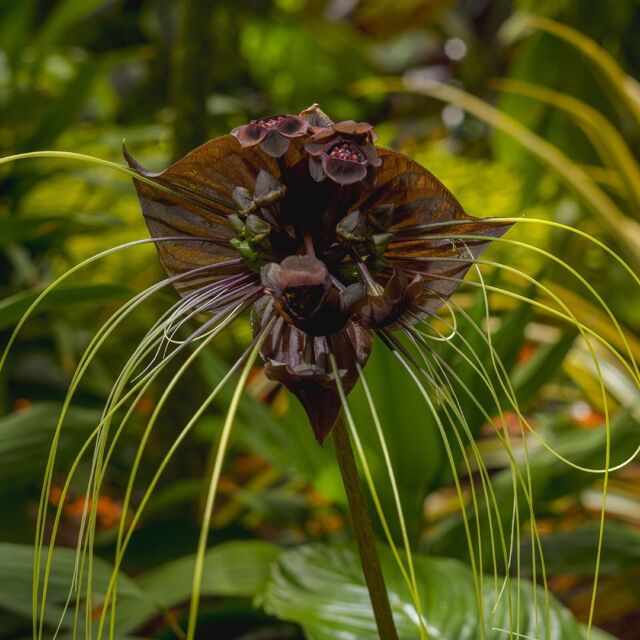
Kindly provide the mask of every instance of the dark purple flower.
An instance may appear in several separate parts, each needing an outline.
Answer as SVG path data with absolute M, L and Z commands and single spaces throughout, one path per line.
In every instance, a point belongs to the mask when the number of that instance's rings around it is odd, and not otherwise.
M 308 123 L 302 118 L 298 116 L 280 114 L 252 121 L 248 124 L 237 127 L 231 132 L 238 140 L 243 147 L 250 147 L 259 145 L 264 152 L 273 157 L 278 158 L 285 154 L 289 147 L 290 139 L 304 136 L 308 129 Z
M 182 296 L 214 316 L 251 309 L 253 331 L 264 336 L 261 352 L 267 376 L 287 386 L 304 405 L 318 441 L 323 442 L 341 410 L 338 382 L 330 357 L 334 356 L 340 383 L 347 394 L 357 382 L 358 367 L 366 364 L 376 333 L 387 339 L 390 331 L 407 328 L 437 311 L 460 284 L 462 278 L 493 237 L 501 236 L 510 226 L 497 220 L 481 220 L 467 215 L 452 194 L 425 168 L 402 154 L 375 146 L 372 125 L 347 121 L 335 124 L 315 105 L 298 116 L 281 116 L 256 121 L 199 147 L 160 174 L 147 173 L 126 153 L 129 165 L 154 184 L 135 180 L 144 216 L 152 236 L 163 241 L 156 244 L 161 261 Z M 271 134 L 284 140 L 287 148 L 277 154 L 263 144 Z M 300 143 L 289 145 L 289 137 L 300 137 Z
M 376 136 L 372 126 L 367 122 L 343 121 L 319 126 L 312 126 L 312 135 L 310 141 L 305 147 L 310 156 L 309 161 L 309 169 L 312 176 L 316 181 L 321 181 L 328 177 L 339 184 L 346 185 L 357 183 L 373 176 L 372 168 L 380 167 L 380 162 L 374 144 Z

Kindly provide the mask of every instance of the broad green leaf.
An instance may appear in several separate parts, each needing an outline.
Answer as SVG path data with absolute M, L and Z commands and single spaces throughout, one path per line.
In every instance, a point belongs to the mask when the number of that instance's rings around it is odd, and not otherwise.
M 593 576 L 596 549 L 598 543 L 599 523 L 591 522 L 569 531 L 557 531 L 546 534 L 541 538 L 547 569 L 551 574 L 569 574 L 589 577 Z M 640 566 L 640 532 L 627 525 L 613 521 L 606 524 L 602 552 L 601 575 L 621 575 Z M 531 544 L 523 544 L 521 551 L 524 568 L 531 565 Z
M 234 541 L 217 546 L 208 550 L 205 556 L 202 589 L 202 596 L 229 596 L 251 598 L 265 588 L 269 575 L 271 565 L 278 557 L 280 550 L 274 545 L 261 541 Z M 136 578 L 135 585 L 146 595 L 147 601 L 130 600 L 118 605 L 117 616 L 117 625 L 121 632 L 135 631 L 160 611 L 165 611 L 188 600 L 191 593 L 195 556 L 188 556 L 165 564 Z
M 1 542 L 0 547 L 0 609 L 29 620 L 32 616 L 32 576 L 34 556 L 33 546 L 7 543 Z M 60 619 L 70 590 L 75 563 L 75 550 L 67 548 L 57 548 L 54 553 L 51 575 L 48 586 L 47 605 L 45 620 L 49 625 L 56 625 Z M 98 558 L 94 558 L 93 581 L 93 596 L 98 602 L 104 594 L 111 572 L 111 566 L 106 562 Z M 141 601 L 146 599 L 145 595 L 133 582 L 123 575 L 119 583 L 119 593 L 124 599 L 131 597 Z M 64 618 L 67 624 L 72 622 L 72 614 Z M 43 550 L 43 564 L 48 550 L 45 546 Z
M 310 479 L 316 478 L 335 466 L 331 450 L 327 447 L 319 447 L 313 436 L 311 428 L 298 403 L 292 397 L 289 409 L 286 414 L 277 416 L 270 408 L 245 393 L 239 406 L 238 419 L 239 436 L 248 444 L 267 458 L 279 468 L 288 472 L 292 470 Z M 199 355 L 200 370 L 213 389 L 228 370 L 228 364 L 212 350 L 208 350 Z M 226 412 L 233 386 L 227 385 L 220 394 L 215 406 Z
M 52 438 L 61 410 L 61 405 L 54 403 L 37 403 L 26 409 L 0 418 L 0 494 L 10 493 L 23 486 L 32 482 L 39 483 L 42 479 L 46 462 L 50 451 Z M 71 407 L 64 423 L 58 453 L 59 460 L 64 462 L 70 453 L 75 452 L 83 443 L 88 432 L 100 422 L 101 411 L 82 408 Z
M 582 128 L 600 154 L 603 162 L 608 164 L 611 169 L 619 171 L 624 178 L 636 204 L 640 201 L 640 167 L 622 136 L 613 124 L 603 115 L 588 104 L 579 100 L 568 94 L 524 81 L 508 79 L 496 81 L 496 85 L 501 91 L 508 92 L 532 98 L 541 102 L 555 107 L 570 114 Z
M 63 0 L 55 5 L 54 10 L 50 12 L 46 19 L 42 24 L 32 44 L 38 51 L 44 52 L 76 24 L 94 13 L 102 6 L 106 4 L 106 0 L 85 0 L 81 3 L 76 0 Z
M 417 542 L 422 521 L 424 496 L 432 489 L 440 485 L 449 472 L 442 441 L 434 419 L 418 388 L 397 359 L 380 341 L 376 341 L 372 355 L 367 363 L 364 373 L 385 437 L 399 491 L 404 514 L 411 538 Z M 396 509 L 385 463 L 368 402 L 361 383 L 348 398 L 358 432 L 365 446 L 366 454 L 384 510 L 394 536 L 398 536 Z
M 379 640 L 368 594 L 356 554 L 351 548 L 308 545 L 282 553 L 263 597 L 263 606 L 268 613 L 301 624 L 312 640 Z M 520 581 L 520 624 L 510 623 L 506 592 L 502 595 L 494 612 L 496 598 L 492 579 L 486 578 L 483 605 L 485 622 L 483 635 L 472 574 L 464 564 L 453 560 L 415 555 L 414 562 L 422 609 L 430 638 L 441 640 L 501 640 L 507 636 L 504 629 L 547 640 L 584 640 L 587 632 L 554 597 L 550 596 L 549 613 L 551 634 L 547 634 L 544 592 L 539 592 L 537 623 L 532 584 L 526 581 Z M 390 553 L 385 549 L 380 553 L 399 639 L 414 640 L 419 637 L 417 613 L 398 569 Z M 592 640 L 611 639 L 609 635 L 593 629 Z M 511 587 L 514 610 L 517 596 L 517 586 L 513 580 Z
M 570 331 L 565 333 L 555 342 L 541 346 L 530 360 L 517 368 L 514 372 L 512 380 L 514 391 L 520 405 L 523 405 L 534 397 L 541 387 L 549 382 L 560 366 L 574 343 L 577 331 Z
M 35 130 L 29 138 L 20 145 L 19 151 L 27 151 L 50 147 L 59 135 L 72 123 L 79 117 L 90 95 L 94 84 L 99 74 L 100 68 L 99 64 L 90 59 L 80 66 L 75 77 L 66 84 L 62 92 L 42 116 Z

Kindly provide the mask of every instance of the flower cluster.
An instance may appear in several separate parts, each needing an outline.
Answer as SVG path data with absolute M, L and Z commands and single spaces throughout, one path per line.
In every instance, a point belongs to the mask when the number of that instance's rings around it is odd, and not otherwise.
M 468 269 L 490 242 L 510 227 L 495 220 L 481 220 L 467 215 L 452 194 L 426 169 L 402 154 L 375 146 L 376 134 L 369 123 L 349 121 L 333 123 L 316 104 L 298 115 L 277 115 L 255 120 L 205 144 L 157 175 L 144 171 L 125 150 L 127 161 L 145 180 L 135 180 L 143 212 L 152 237 L 164 240 L 156 245 L 162 263 L 181 295 L 208 303 L 207 311 L 216 315 L 229 308 L 251 308 L 254 333 L 263 336 L 262 355 L 267 376 L 286 385 L 303 403 L 318 441 L 323 442 L 341 410 L 338 382 L 347 394 L 358 380 L 357 370 L 367 362 L 375 335 L 412 325 L 434 313 L 457 288 Z

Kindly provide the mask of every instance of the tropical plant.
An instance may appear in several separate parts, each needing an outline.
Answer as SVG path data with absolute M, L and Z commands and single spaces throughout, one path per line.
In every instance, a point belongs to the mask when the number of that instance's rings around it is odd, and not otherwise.
M 7 339 L 0 368 L 19 396 L 23 384 L 39 389 L 0 422 L 0 503 L 9 504 L 18 491 L 29 497 L 46 469 L 37 512 L 35 547 L 24 544 L 34 523 L 19 518 L 3 531 L 0 546 L 1 637 L 609 638 L 595 627 L 611 604 L 631 608 L 638 535 L 628 527 L 606 523 L 617 502 L 633 507 L 622 475 L 638 452 L 639 342 L 623 324 L 636 328 L 637 268 L 636 160 L 616 127 L 597 109 L 557 91 L 514 80 L 495 81 L 493 86 L 561 109 L 573 117 L 600 155 L 602 167 L 577 162 L 509 114 L 461 90 L 419 75 L 359 82 L 355 90 L 377 95 L 410 91 L 451 102 L 513 137 L 556 174 L 585 207 L 585 215 L 554 221 L 543 208 L 516 218 L 504 191 L 513 175 L 499 177 L 496 165 L 451 158 L 421 144 L 405 147 L 415 160 L 376 145 L 371 124 L 332 121 L 315 106 L 298 115 L 260 118 L 212 140 L 159 173 L 147 172 L 125 151 L 128 166 L 73 152 L 31 151 L 2 158 L 13 194 L 32 190 L 34 174 L 23 169 L 34 158 L 78 162 L 133 178 L 151 238 L 139 237 L 142 227 L 129 219 L 126 241 L 75 263 L 64 249 L 108 230 L 111 238 L 123 228 L 120 218 L 82 214 L 0 218 L 0 252 L 11 268 L 2 285 L 36 288 L 10 295 L 0 304 L 0 327 Z M 573 43 L 600 69 L 620 103 L 633 116 L 634 84 L 603 52 L 572 30 L 542 18 L 518 17 L 502 31 L 514 40 L 532 27 L 541 28 Z M 572 605 L 583 625 L 552 595 L 558 575 L 572 574 L 581 589 Z M 502 192 L 481 220 L 467 215 L 450 191 L 418 163 L 431 167 L 474 213 Z M 38 357 L 37 345 L 55 345 L 66 367 L 62 372 Z M 626 294 L 610 300 L 600 291 L 609 272 Z M 250 21 L 243 47 L 267 37 Z M 153 245 L 168 276 L 149 284 L 156 275 Z M 82 309 L 101 308 L 96 336 L 86 334 L 96 315 Z M 631 605 L 608 587 L 623 580 Z M 91 189 L 106 173 L 80 174 Z M 384 6 L 355 16 L 368 24 Z M 393 125 L 381 126 L 382 138 L 393 138 Z M 76 279 L 88 271 L 104 282 Z M 352 520 L 352 536 L 343 527 L 344 516 Z

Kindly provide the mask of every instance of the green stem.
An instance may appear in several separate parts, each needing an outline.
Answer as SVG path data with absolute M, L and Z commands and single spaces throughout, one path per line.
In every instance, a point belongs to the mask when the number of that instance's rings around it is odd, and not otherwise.
M 370 518 L 367 509 L 348 432 L 341 413 L 333 429 L 332 434 L 336 455 L 348 501 L 354 535 L 356 539 L 362 567 L 368 589 L 379 634 L 380 640 L 398 640 L 387 592 L 378 555 Z

